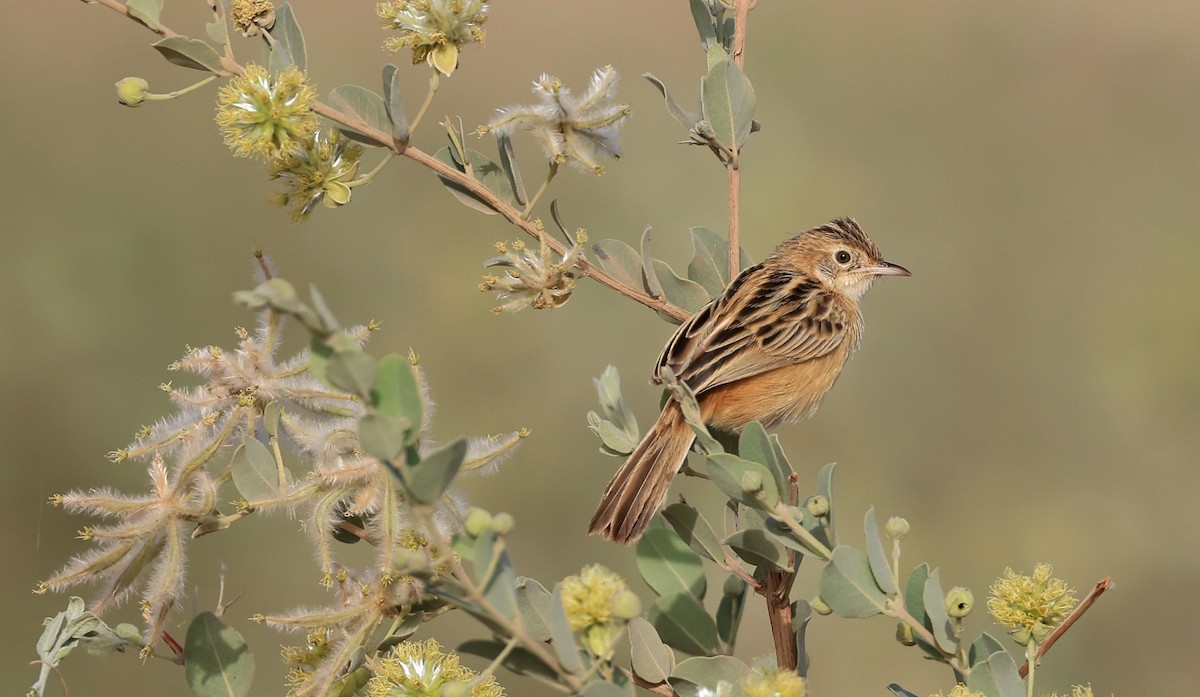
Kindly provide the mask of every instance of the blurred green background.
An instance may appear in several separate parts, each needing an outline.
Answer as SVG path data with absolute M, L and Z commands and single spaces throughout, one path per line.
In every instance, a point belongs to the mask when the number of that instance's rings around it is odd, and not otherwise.
M 762 128 L 744 152 L 744 245 L 759 259 L 782 237 L 841 215 L 855 215 L 890 259 L 913 269 L 912 279 L 882 281 L 867 299 L 865 344 L 816 418 L 779 432 L 807 487 L 821 464 L 837 460 L 840 524 L 848 541 L 859 544 L 865 507 L 912 521 L 904 566 L 926 559 L 940 568 L 945 585 L 968 585 L 979 599 L 1007 565 L 1026 571 L 1045 560 L 1082 592 L 1107 574 L 1118 584 L 1052 652 L 1037 676 L 1046 691 L 1090 681 L 1099 695 L 1175 694 L 1194 683 L 1200 429 L 1200 308 L 1194 298 L 1200 249 L 1200 6 L 1193 2 L 763 2 L 751 16 L 747 70 L 757 90 Z M 649 601 L 628 551 L 582 536 L 596 498 L 617 462 L 598 453 L 583 416 L 596 403 L 591 378 L 613 362 L 644 427 L 652 421 L 658 393 L 645 381 L 671 327 L 640 306 L 586 282 L 563 310 L 494 317 L 475 285 L 496 240 L 513 238 L 513 229 L 459 205 L 424 171 L 400 159 L 341 211 L 320 210 L 301 227 L 264 202 L 271 189 L 259 163 L 231 158 L 212 123 L 214 86 L 175 102 L 120 108 L 111 85 L 126 74 L 144 76 L 158 93 L 180 88 L 201 75 L 165 64 L 148 46 L 153 35 L 102 7 L 66 1 L 9 3 L 0 30 L 3 145 L 0 372 L 0 474 L 5 644 L 0 670 L 13 694 L 29 685 L 40 620 L 65 606 L 66 597 L 32 596 L 30 590 L 84 545 L 72 536 L 84 522 L 46 504 L 47 495 L 75 487 L 145 488 L 144 469 L 102 459 L 169 408 L 157 386 L 186 345 L 234 344 L 233 328 L 254 320 L 230 302 L 230 292 L 252 286 L 250 248 L 261 245 L 292 282 L 318 285 L 344 322 L 382 320 L 372 351 L 418 351 L 441 407 L 435 429 L 441 438 L 530 427 L 534 434 L 498 476 L 465 483 L 473 503 L 518 517 L 512 545 L 520 572 L 551 583 L 595 560 L 621 571 Z M 620 96 L 635 109 L 623 138 L 626 156 L 600 178 L 567 170 L 553 185 L 568 224 L 631 242 L 650 224 L 661 256 L 684 265 L 689 256 L 687 226 L 725 227 L 724 175 L 707 151 L 675 145 L 684 135 L 640 73 L 651 70 L 690 104 L 704 63 L 684 1 L 612 3 L 496 2 L 485 47 L 469 46 L 413 143 L 429 151 L 441 146 L 435 117 L 459 114 L 468 127 L 487 121 L 493 108 L 528 101 L 530 81 L 544 70 L 581 89 L 592 69 L 610 62 L 625 76 Z M 325 600 L 294 519 L 256 519 L 193 544 L 190 566 L 197 609 L 212 606 L 219 562 L 228 562 L 230 594 L 243 596 L 230 612 L 259 656 L 256 695 L 283 694 L 276 636 L 240 618 Z M 895 643 L 889 622 L 820 619 L 810 629 L 814 695 L 882 695 L 893 680 L 922 695 L 951 686 L 949 673 Z M 314 79 L 322 94 L 343 83 L 376 87 L 382 62 L 401 64 L 412 105 L 423 95 L 427 72 L 385 52 L 371 3 L 296 1 Z M 182 675 L 173 666 L 77 655 L 64 673 L 75 695 L 183 695 Z M 163 21 L 182 33 L 202 34 L 204 3 L 169 0 Z M 756 602 L 738 646 L 746 658 L 768 651 L 765 618 Z M 530 139 L 516 137 L 528 182 L 538 180 L 539 154 Z M 707 488 L 690 481 L 676 487 L 702 506 L 719 505 Z M 475 628 L 450 618 L 438 635 L 453 645 Z M 520 678 L 501 676 L 513 695 L 546 694 Z M 816 592 L 811 567 L 799 580 L 798 597 Z M 972 634 L 990 625 L 979 611 L 968 622 Z M 111 619 L 135 618 L 136 607 L 123 607 Z M 239 59 L 259 51 L 243 41 Z

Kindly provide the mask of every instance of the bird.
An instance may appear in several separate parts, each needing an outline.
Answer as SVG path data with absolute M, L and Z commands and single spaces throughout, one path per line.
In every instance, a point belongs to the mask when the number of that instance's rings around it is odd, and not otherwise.
M 852 218 L 840 218 L 783 240 L 762 263 L 747 267 L 716 297 L 679 326 L 658 358 L 652 381 L 661 385 L 663 369 L 668 368 L 696 394 L 703 421 L 712 428 L 735 433 L 754 420 L 770 426 L 805 418 L 814 413 L 860 342 L 864 327 L 859 302 L 876 279 L 882 276 L 912 276 L 904 266 L 884 261 L 878 248 Z M 656 421 L 608 483 L 587 532 L 621 544 L 632 544 L 640 538 L 667 495 L 670 483 L 683 466 L 695 437 L 676 400 L 668 399 Z

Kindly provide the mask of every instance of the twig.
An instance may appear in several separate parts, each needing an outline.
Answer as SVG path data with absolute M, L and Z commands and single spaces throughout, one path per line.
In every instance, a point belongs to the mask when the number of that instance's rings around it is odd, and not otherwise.
M 1098 582 L 1071 613 L 1049 636 L 1039 647 L 1036 658 L 1040 660 L 1056 642 L 1091 606 L 1105 591 L 1112 587 L 1112 581 L 1110 576 L 1106 576 Z M 1027 661 L 1019 670 L 1020 677 L 1025 677 L 1029 672 L 1030 666 Z
M 729 279 L 731 283 L 740 271 L 741 264 L 740 245 L 740 218 L 741 174 L 739 149 L 727 163 L 729 223 L 728 233 L 729 249 Z M 748 15 L 752 5 L 752 0 L 736 0 L 734 16 L 734 36 L 732 46 L 732 59 L 739 68 L 744 67 Z
M 535 239 L 545 242 L 550 248 L 561 255 L 567 251 L 562 243 L 538 229 L 534 222 L 522 219 L 522 212 L 501 198 L 473 177 L 437 160 L 421 150 L 396 141 L 391 135 L 373 127 L 320 101 L 314 101 L 312 108 L 315 113 L 330 120 L 358 131 L 379 145 L 408 158 L 432 170 L 444 179 L 454 182 L 467 190 L 508 221 Z M 599 283 L 660 313 L 681 321 L 691 316 L 689 312 L 661 298 L 655 297 L 618 280 L 584 259 L 578 259 L 574 265 Z M 117 0 L 95 0 L 95 2 L 133 20 L 125 5 Z M 245 69 L 232 59 L 221 56 L 221 67 L 231 73 L 241 75 Z M 151 31 L 165 37 L 178 36 L 178 34 L 159 22 Z

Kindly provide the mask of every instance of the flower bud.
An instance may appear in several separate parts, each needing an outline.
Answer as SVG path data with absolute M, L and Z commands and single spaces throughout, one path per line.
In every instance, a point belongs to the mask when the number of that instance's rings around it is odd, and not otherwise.
M 760 472 L 749 470 L 744 472 L 741 478 L 740 484 L 743 490 L 747 493 L 754 493 L 763 490 L 763 478 Z
M 614 616 L 618 618 L 627 620 L 640 615 L 642 610 L 640 598 L 634 593 L 630 591 L 624 591 L 616 594 L 612 601 L 612 611 Z
M 149 90 L 148 82 L 142 78 L 134 77 L 127 77 L 115 83 L 119 102 L 124 105 L 130 107 L 137 107 L 143 102 Z
M 491 528 L 494 533 L 498 535 L 504 535 L 509 533 L 512 529 L 514 525 L 514 521 L 511 515 L 507 513 L 501 512 L 492 517 L 491 524 Z
M 806 509 L 810 515 L 816 518 L 827 516 L 830 510 L 830 501 L 823 495 L 817 494 L 808 498 L 805 504 Z
M 832 613 L 832 609 L 820 596 L 816 596 L 809 601 L 810 606 L 812 607 L 813 611 L 822 616 L 830 615 Z
M 896 638 L 898 642 L 905 646 L 912 646 L 916 644 L 916 642 L 913 630 L 910 626 L 902 622 L 897 624 L 896 634 Z
M 468 535 L 472 537 L 477 537 L 490 527 L 492 523 L 492 518 L 491 514 L 481 508 L 473 507 L 468 510 L 464 523 L 464 528 Z
M 974 600 L 973 593 L 967 588 L 961 586 L 957 586 L 950 589 L 946 596 L 945 605 L 948 616 L 954 619 L 961 619 L 967 617 L 973 608 Z
M 902 540 L 910 531 L 910 525 L 904 517 L 894 516 L 888 519 L 885 525 L 885 532 L 888 537 L 896 541 Z

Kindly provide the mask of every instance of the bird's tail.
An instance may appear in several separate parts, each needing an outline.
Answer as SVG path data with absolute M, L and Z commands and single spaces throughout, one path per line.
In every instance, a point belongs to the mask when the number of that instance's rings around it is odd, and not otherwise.
M 673 399 L 666 405 L 655 423 L 608 484 L 589 526 L 589 534 L 599 534 L 608 540 L 624 544 L 631 544 L 639 539 L 666 497 L 673 477 L 681 468 L 695 436 Z

